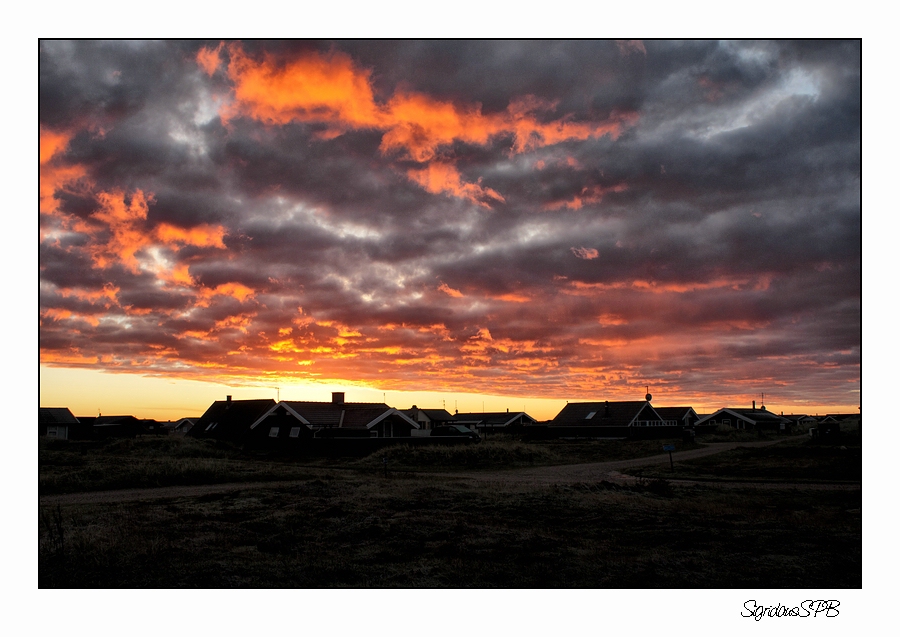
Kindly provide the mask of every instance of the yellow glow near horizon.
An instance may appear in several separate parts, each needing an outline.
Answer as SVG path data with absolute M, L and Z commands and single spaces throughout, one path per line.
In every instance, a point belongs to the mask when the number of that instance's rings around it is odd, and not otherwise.
M 67 368 L 40 365 L 40 403 L 41 407 L 68 407 L 75 416 L 126 415 L 163 421 L 177 420 L 183 417 L 199 417 L 215 401 L 230 395 L 236 400 L 272 398 L 271 399 L 330 402 L 332 392 L 344 392 L 346 402 L 382 402 L 399 409 L 407 409 L 414 405 L 428 409 L 445 409 L 449 412 L 525 412 L 539 421 L 549 420 L 555 417 L 567 402 L 586 402 L 607 399 L 601 392 L 594 396 L 568 400 L 553 398 L 512 396 L 458 392 L 382 390 L 351 382 L 335 383 L 282 383 L 274 380 L 271 385 L 215 382 L 108 372 L 83 368 Z M 859 413 L 857 406 L 783 404 L 775 402 L 766 406 L 772 413 L 824 415 L 828 413 Z M 721 404 L 703 404 L 677 395 L 667 399 L 657 395 L 654 406 L 691 406 L 699 413 L 711 413 L 721 407 L 750 407 L 749 401 L 742 396 L 731 400 L 720 400 Z M 643 394 L 632 397 L 609 397 L 614 400 L 642 400 Z
M 288 400 L 331 401 L 331 392 L 344 392 L 346 402 L 385 402 L 392 407 L 406 409 L 412 406 L 435 409 L 444 408 L 449 412 L 524 411 L 538 420 L 551 420 L 564 406 L 566 401 L 558 399 L 512 397 L 458 392 L 408 391 L 384 391 L 352 383 L 287 383 L 269 386 L 219 383 L 186 379 L 111 373 L 82 368 L 66 368 L 41 365 L 40 370 L 40 405 L 44 407 L 68 407 L 74 415 L 95 416 L 98 412 L 108 415 L 128 415 L 165 421 L 188 417 L 198 417 L 216 400 L 223 400 L 229 394 L 236 400 L 268 398 Z

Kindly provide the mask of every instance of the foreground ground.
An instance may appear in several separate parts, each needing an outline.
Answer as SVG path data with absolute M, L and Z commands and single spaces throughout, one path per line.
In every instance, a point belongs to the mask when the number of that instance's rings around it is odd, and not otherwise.
M 200 484 L 184 466 L 168 483 L 182 486 L 146 490 L 64 493 L 50 479 L 42 481 L 39 583 L 41 587 L 510 587 L 836 588 L 861 586 L 861 458 L 858 446 L 815 447 L 797 439 L 769 445 L 718 447 L 716 456 L 699 444 L 676 454 L 675 472 L 668 465 L 668 455 L 638 461 L 629 447 L 614 453 L 601 441 L 566 449 L 524 446 L 512 440 L 411 458 L 409 450 L 394 453 L 386 476 L 379 457 L 346 462 L 279 462 L 223 456 L 201 459 L 246 463 L 218 473 L 220 484 Z M 42 477 L 63 475 L 67 460 L 82 469 L 107 454 L 107 465 L 118 468 L 115 458 L 154 455 L 140 445 L 124 450 L 88 450 L 81 466 L 68 450 L 42 449 Z M 174 446 L 156 459 L 164 464 L 186 450 Z M 110 483 L 101 475 L 81 483 L 96 488 Z M 228 480 L 256 465 L 251 481 Z M 539 466 L 545 461 L 562 459 L 568 464 Z

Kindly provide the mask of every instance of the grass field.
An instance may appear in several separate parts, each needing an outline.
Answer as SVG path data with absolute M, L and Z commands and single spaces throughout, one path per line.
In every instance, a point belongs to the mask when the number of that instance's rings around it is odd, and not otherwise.
M 818 444 L 800 435 L 771 447 L 757 448 L 742 447 L 712 456 L 674 463 L 674 471 L 668 465 L 633 470 L 628 472 L 636 476 L 679 479 L 720 480 L 746 480 L 797 483 L 824 481 L 847 482 L 860 482 L 862 473 L 862 458 L 861 447 L 858 437 L 848 436 L 844 439 L 845 444 Z
M 306 475 L 302 469 L 309 466 L 340 468 L 374 472 L 382 470 L 385 457 L 391 469 L 423 472 L 453 468 L 486 470 L 592 462 L 643 457 L 661 452 L 662 441 L 554 441 L 526 443 L 500 435 L 476 445 L 391 447 L 365 458 L 334 458 L 257 456 L 243 453 L 238 447 L 209 440 L 175 437 L 125 439 L 94 443 L 41 440 L 39 444 L 39 491 L 41 495 L 115 489 L 173 486 L 251 481 L 289 480 Z M 697 444 L 678 441 L 678 449 L 698 448 Z
M 636 453 L 639 449 L 602 448 L 603 442 L 533 446 L 511 440 L 440 449 L 443 466 L 462 466 L 463 477 L 451 479 L 426 472 L 394 471 L 383 477 L 378 457 L 316 466 L 242 457 L 236 450 L 161 440 L 98 447 L 83 454 L 53 445 L 41 446 L 41 485 L 52 489 L 67 471 L 87 476 L 81 484 L 96 485 L 145 480 L 191 484 L 208 479 L 230 481 L 237 475 L 295 480 L 282 486 L 253 487 L 201 496 L 102 504 L 41 505 L 40 509 L 39 587 L 57 587 L 388 587 L 519 588 L 542 587 L 617 588 L 856 588 L 861 586 L 861 492 L 857 490 L 725 490 L 714 485 L 681 487 L 660 479 L 648 479 L 628 487 L 604 482 L 533 486 L 465 480 L 465 471 L 485 471 L 485 458 L 509 467 Z M 758 450 L 757 464 L 796 466 L 803 452 L 821 465 L 824 461 L 812 447 L 796 444 L 786 457 L 778 445 Z M 397 449 L 390 466 L 419 467 L 437 460 L 409 457 Z M 723 475 L 748 474 L 741 463 L 729 460 Z M 91 478 L 109 465 L 116 479 Z M 72 456 L 83 458 L 84 465 L 66 465 Z M 660 441 L 647 441 L 655 454 Z M 143 468 L 126 471 L 129 462 Z M 710 463 L 702 471 L 715 472 Z

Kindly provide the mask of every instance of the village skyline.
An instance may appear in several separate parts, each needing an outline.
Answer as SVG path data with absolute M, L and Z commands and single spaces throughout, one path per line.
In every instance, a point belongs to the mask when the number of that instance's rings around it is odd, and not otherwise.
M 785 414 L 859 413 L 861 385 L 861 45 L 856 41 L 202 41 L 123 42 L 46 40 L 40 42 L 40 404 L 84 415 L 123 413 L 160 420 L 199 415 L 214 400 L 261 398 L 326 401 L 332 391 L 345 391 L 348 400 L 464 411 L 525 411 L 541 420 L 551 419 L 567 401 L 640 400 L 648 387 L 659 405 L 690 405 L 699 412 L 747 406 L 765 392 L 768 409 Z

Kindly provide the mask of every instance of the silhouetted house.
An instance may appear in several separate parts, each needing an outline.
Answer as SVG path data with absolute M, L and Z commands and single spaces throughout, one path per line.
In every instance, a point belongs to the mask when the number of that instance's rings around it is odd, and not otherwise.
M 663 420 L 667 426 L 674 426 L 691 427 L 699 420 L 699 416 L 692 407 L 658 407 L 654 406 L 654 410 Z
M 178 435 L 184 435 L 192 428 L 197 420 L 196 418 L 183 418 L 171 424 L 171 433 Z
M 69 408 L 39 408 L 39 435 L 57 439 L 70 440 L 89 439 L 91 435 L 90 426 L 83 423 L 70 412 Z
M 818 426 L 819 421 L 816 417 L 804 414 L 798 415 L 792 414 L 784 417 L 791 421 L 787 428 L 788 431 L 795 431 L 806 432 Z
M 231 396 L 227 396 L 226 401 L 215 401 L 187 432 L 186 436 L 198 438 L 209 438 L 239 443 L 244 442 L 251 430 L 251 426 L 268 410 L 277 403 L 272 399 L 233 400 Z
M 861 426 L 861 414 L 829 414 L 819 419 L 819 424 L 837 423 L 844 429 L 848 429 Z
M 696 424 L 700 426 L 709 425 L 715 426 L 724 425 L 740 430 L 771 431 L 784 431 L 792 424 L 789 419 L 770 412 L 763 406 L 759 408 L 722 408 L 713 413 L 698 420 Z
M 154 419 L 140 419 L 144 434 L 153 435 L 168 435 L 168 430 L 164 427 L 164 423 L 159 422 Z
M 429 430 L 436 426 L 445 425 L 454 421 L 454 417 L 444 409 L 421 409 L 414 405 L 410 409 L 402 410 L 404 414 L 414 421 L 419 425 L 420 430 Z
M 518 430 L 527 425 L 533 425 L 538 421 L 524 412 L 506 412 L 471 412 L 455 414 L 453 420 L 455 424 L 463 425 L 475 430 L 488 433 Z
M 669 426 L 647 400 L 642 401 L 615 401 L 568 403 L 556 417 L 548 423 L 547 429 L 549 434 L 556 437 L 609 437 L 628 438 L 662 437 L 672 435 L 680 435 L 683 426 Z
M 845 432 L 856 430 L 861 431 L 861 419 L 859 414 L 829 414 L 820 418 L 813 434 L 815 437 L 824 441 L 836 441 L 840 439 L 842 430 Z
M 419 429 L 420 425 L 403 412 L 382 403 L 345 403 L 343 392 L 333 392 L 332 402 L 300 401 L 282 401 L 271 406 L 254 421 L 250 427 L 254 439 L 293 439 L 300 440 L 312 438 L 387 438 L 410 437 L 411 431 Z
M 131 415 L 105 416 L 100 415 L 96 417 L 80 418 L 83 421 L 90 421 L 92 428 L 93 438 L 97 439 L 118 438 L 133 438 L 146 432 L 142 421 Z

